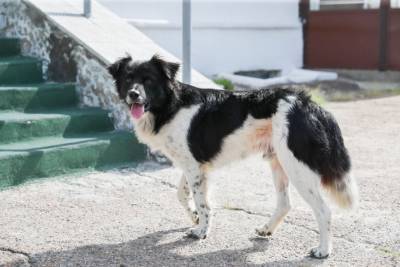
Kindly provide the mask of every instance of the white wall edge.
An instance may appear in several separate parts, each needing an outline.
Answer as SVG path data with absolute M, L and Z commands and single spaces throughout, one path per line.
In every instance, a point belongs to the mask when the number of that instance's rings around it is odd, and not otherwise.
M 206 22 L 202 23 L 196 23 L 191 27 L 194 29 L 208 29 L 231 30 L 235 30 L 239 29 L 248 30 L 290 30 L 292 29 L 296 30 L 301 28 L 302 26 L 300 22 L 295 24 L 277 24 L 273 25 L 269 24 L 253 23 L 217 23 L 209 23 Z M 128 22 L 132 25 L 138 27 L 148 29 L 169 29 L 180 30 L 182 25 L 178 24 L 172 23 L 166 20 L 145 20 L 133 19 L 125 18 L 124 20 Z

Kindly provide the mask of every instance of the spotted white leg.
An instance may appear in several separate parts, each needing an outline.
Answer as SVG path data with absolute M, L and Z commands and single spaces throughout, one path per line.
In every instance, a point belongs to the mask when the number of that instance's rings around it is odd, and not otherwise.
M 311 183 L 306 186 L 303 184 L 294 183 L 298 191 L 303 198 L 311 207 L 314 213 L 314 215 L 318 223 L 320 235 L 320 242 L 318 247 L 313 248 L 310 252 L 310 256 L 316 258 L 324 258 L 328 257 L 331 252 L 332 247 L 331 234 L 331 212 L 329 208 L 322 197 L 320 192 L 320 188 L 318 184 L 313 184 Z
M 206 238 L 209 229 L 210 219 L 210 208 L 207 199 L 207 178 L 204 172 L 197 170 L 191 170 L 185 173 L 187 180 L 188 184 L 193 195 L 194 204 L 198 213 L 199 220 L 199 224 L 197 226 L 190 229 L 187 234 L 188 236 L 193 238 L 202 239 Z
M 188 183 L 186 178 L 185 175 L 182 175 L 179 185 L 177 193 L 178 199 L 181 204 L 184 208 L 187 213 L 194 224 L 198 224 L 199 223 L 199 219 L 197 211 L 191 207 L 192 198 L 190 194 L 190 191 Z
M 331 230 L 331 212 L 321 195 L 321 177 L 313 171 L 307 166 L 293 158 L 293 154 L 283 149 L 281 152 L 280 162 L 285 172 L 288 176 L 289 180 L 295 187 L 299 193 L 312 209 L 315 217 L 319 226 L 320 238 L 319 246 L 314 248 L 310 252 L 310 256 L 317 258 L 324 258 L 328 257 L 332 249 Z
M 256 229 L 256 233 L 261 236 L 268 236 L 273 234 L 291 208 L 290 204 L 290 200 L 288 187 L 289 187 L 288 179 L 277 158 L 275 156 L 270 160 L 270 164 L 273 176 L 273 180 L 275 188 L 277 195 L 277 203 L 276 208 L 269 222 L 262 227 Z

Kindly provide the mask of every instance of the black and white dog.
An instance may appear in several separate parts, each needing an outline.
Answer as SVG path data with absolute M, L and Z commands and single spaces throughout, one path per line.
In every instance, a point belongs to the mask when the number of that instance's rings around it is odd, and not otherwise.
M 272 235 L 290 209 L 289 188 L 289 180 L 311 207 L 318 222 L 320 233 L 320 245 L 311 250 L 311 256 L 318 258 L 327 257 L 331 251 L 331 212 L 321 195 L 321 184 L 341 207 L 353 207 L 357 200 L 357 188 L 350 172 L 351 165 L 348 153 L 344 145 L 340 129 L 332 115 L 313 102 L 304 92 L 287 89 L 230 92 L 222 90 L 202 89 L 178 82 L 175 77 L 180 65 L 166 61 L 155 55 L 149 61 L 135 62 L 128 55 L 107 68 L 115 80 L 119 96 L 129 107 L 134 120 L 136 134 L 139 140 L 153 149 L 162 151 L 183 173 L 178 191 L 178 198 L 195 225 L 187 234 L 192 237 L 201 239 L 206 237 L 210 224 L 210 207 L 207 201 L 207 178 L 209 171 L 224 165 L 256 153 L 262 154 L 264 158 L 269 159 L 277 194 L 277 207 L 269 222 L 255 231 L 262 236 Z M 195 209 L 191 208 L 193 198 Z

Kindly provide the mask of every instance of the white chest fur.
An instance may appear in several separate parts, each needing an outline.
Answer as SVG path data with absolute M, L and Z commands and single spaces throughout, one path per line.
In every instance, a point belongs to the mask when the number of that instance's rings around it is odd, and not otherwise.
M 139 141 L 149 146 L 153 150 L 159 150 L 176 163 L 179 164 L 180 158 L 186 160 L 192 157 L 188 146 L 187 137 L 192 118 L 197 114 L 200 105 L 194 105 L 187 108 L 183 108 L 175 115 L 173 119 L 163 126 L 160 131 L 156 134 L 153 133 L 154 117 L 151 113 L 146 112 L 140 119 L 135 121 L 135 131 Z

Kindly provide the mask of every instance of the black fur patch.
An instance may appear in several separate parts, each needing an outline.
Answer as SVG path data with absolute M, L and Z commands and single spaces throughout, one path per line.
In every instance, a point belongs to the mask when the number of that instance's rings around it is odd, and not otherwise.
M 350 170 L 351 165 L 348 153 L 344 145 L 340 129 L 336 121 L 330 113 L 323 109 L 303 95 L 299 97 L 290 111 L 287 116 L 289 123 L 288 147 L 293 153 L 296 158 L 304 163 L 322 176 L 322 182 L 329 185 L 333 180 L 342 178 L 344 174 Z
M 206 96 L 207 99 L 201 107 L 197 115 L 192 120 L 189 133 L 188 134 L 188 141 L 190 149 L 195 159 L 200 162 L 205 162 L 209 161 L 220 151 L 223 139 L 223 138 L 231 133 L 236 129 L 240 127 L 247 116 L 248 112 L 245 106 L 232 94 L 220 95 L 210 94 Z
M 241 127 L 249 114 L 258 119 L 266 119 L 271 117 L 276 111 L 279 100 L 285 99 L 289 95 L 296 95 L 296 92 L 288 89 L 268 89 L 256 91 L 243 91 L 234 93 L 212 90 L 198 91 L 203 104 L 198 113 L 192 120 L 188 138 L 189 146 L 193 155 L 198 162 L 209 162 L 220 152 L 223 140 L 227 136 L 237 129 Z

